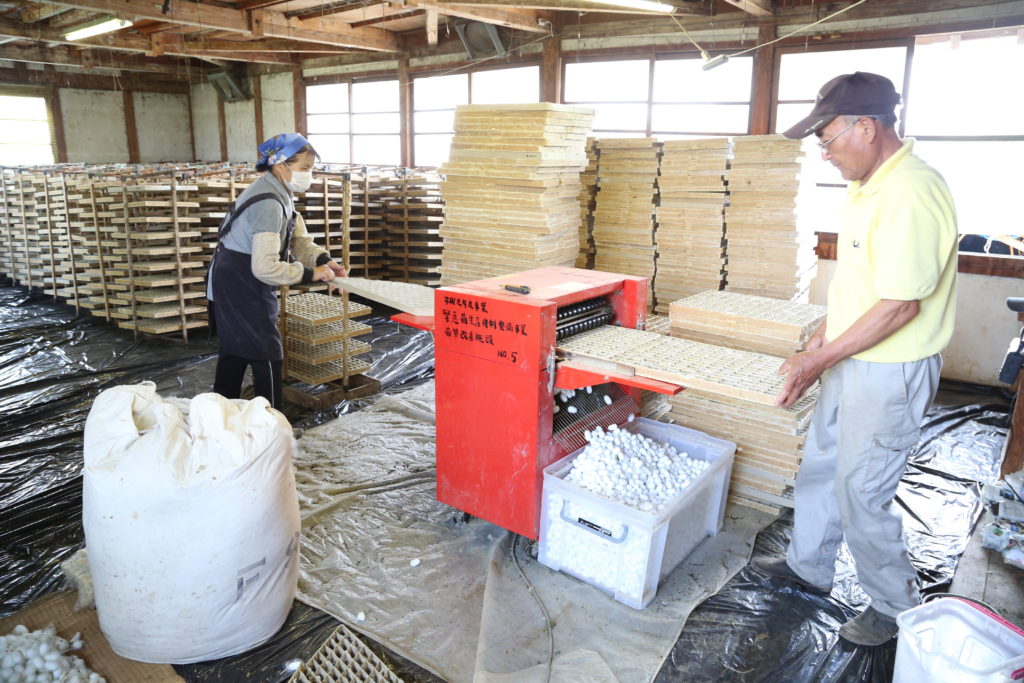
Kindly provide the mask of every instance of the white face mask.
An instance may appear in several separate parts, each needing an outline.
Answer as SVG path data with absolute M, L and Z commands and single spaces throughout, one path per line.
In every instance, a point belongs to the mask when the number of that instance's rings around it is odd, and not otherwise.
M 292 171 L 292 175 L 291 180 L 287 182 L 288 188 L 294 192 L 302 193 L 308 190 L 312 182 L 312 171 Z

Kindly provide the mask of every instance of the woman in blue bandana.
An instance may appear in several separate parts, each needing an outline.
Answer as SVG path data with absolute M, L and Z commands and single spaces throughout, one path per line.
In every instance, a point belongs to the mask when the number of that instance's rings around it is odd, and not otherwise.
M 279 308 L 276 291 L 279 286 L 330 280 L 345 275 L 345 269 L 332 261 L 328 253 L 313 243 L 306 231 L 302 218 L 294 209 L 293 194 L 308 190 L 317 153 L 304 137 L 296 133 L 284 133 L 267 140 L 258 147 L 257 169 L 265 174 L 243 191 L 229 208 L 219 230 L 218 241 L 207 279 L 207 294 L 211 309 L 210 321 L 219 338 L 220 344 L 214 391 L 228 398 L 239 398 L 245 369 L 252 368 L 255 394 L 266 398 L 274 408 L 280 407 L 283 355 L 282 342 L 277 323 Z

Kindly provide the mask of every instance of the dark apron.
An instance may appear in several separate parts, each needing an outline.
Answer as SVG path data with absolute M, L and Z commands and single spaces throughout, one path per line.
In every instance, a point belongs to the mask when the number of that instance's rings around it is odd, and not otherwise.
M 231 204 L 218 232 L 218 242 L 209 269 L 208 278 L 212 278 L 211 326 L 220 339 L 220 352 L 251 360 L 270 361 L 283 361 L 283 348 L 278 326 L 279 304 L 276 294 L 277 286 L 265 284 L 252 274 L 252 255 L 231 250 L 223 247 L 223 240 L 230 232 L 234 221 L 252 204 L 267 199 L 276 200 L 285 209 L 283 202 L 274 193 L 263 193 L 248 199 L 236 209 L 235 204 Z M 294 212 L 287 220 L 286 234 L 280 253 L 281 261 L 288 261 L 289 247 L 297 218 Z

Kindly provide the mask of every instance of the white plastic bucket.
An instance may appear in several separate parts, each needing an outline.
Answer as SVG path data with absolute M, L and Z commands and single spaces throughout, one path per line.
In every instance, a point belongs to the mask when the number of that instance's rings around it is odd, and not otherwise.
M 899 636 L 893 678 L 894 683 L 948 683 L 1000 682 L 1024 678 L 1024 631 L 985 608 L 962 599 L 949 597 L 938 599 L 903 612 L 897 618 Z

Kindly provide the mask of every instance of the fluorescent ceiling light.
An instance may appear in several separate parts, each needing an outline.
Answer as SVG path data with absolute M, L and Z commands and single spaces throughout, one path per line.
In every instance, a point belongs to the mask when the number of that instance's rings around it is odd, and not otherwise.
M 128 27 L 132 26 L 132 22 L 126 20 L 115 18 L 110 18 L 98 21 L 66 33 L 64 37 L 68 40 L 72 41 L 92 37 Z
M 657 12 L 670 13 L 674 12 L 677 8 L 667 4 L 650 0 L 590 0 L 596 3 L 619 7 L 643 10 Z

